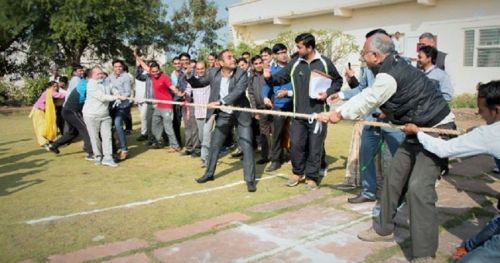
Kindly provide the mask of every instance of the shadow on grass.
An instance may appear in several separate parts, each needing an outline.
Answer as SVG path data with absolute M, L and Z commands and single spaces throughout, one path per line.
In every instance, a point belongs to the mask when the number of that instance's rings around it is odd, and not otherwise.
M 25 138 L 23 139 L 22 139 L 10 141 L 0 143 L 0 146 L 2 146 L 16 143 L 21 142 L 23 142 L 31 140 L 30 138 Z
M 10 155 L 6 157 L 0 159 L 0 165 L 14 163 L 23 159 L 37 155 L 48 153 L 43 149 L 41 148 L 38 149 L 35 149 L 30 151 L 12 155 Z
M 44 182 L 45 181 L 41 179 L 27 180 L 26 181 L 24 177 L 39 173 L 46 169 L 39 169 L 47 164 L 51 161 L 38 159 L 24 162 L 13 163 L 6 165 L 0 167 L 0 196 L 8 195 L 25 189 L 37 184 Z M 25 172 L 17 172 L 22 169 L 31 169 Z

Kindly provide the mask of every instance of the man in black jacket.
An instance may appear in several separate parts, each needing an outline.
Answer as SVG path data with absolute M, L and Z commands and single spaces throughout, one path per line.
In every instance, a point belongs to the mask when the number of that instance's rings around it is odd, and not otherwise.
M 375 79 L 371 88 L 366 89 L 332 112 L 319 115 L 320 120 L 336 123 L 343 119 L 355 119 L 379 107 L 391 123 L 398 124 L 414 123 L 420 127 L 446 127 L 453 121 L 454 117 L 440 92 L 426 75 L 412 66 L 393 53 L 394 45 L 388 36 L 378 33 L 368 38 L 363 48 L 362 55 L 368 66 L 375 75 Z M 435 183 L 440 173 L 440 158 L 424 149 L 415 135 L 407 135 L 404 141 L 399 147 L 393 158 L 388 176 L 384 176 L 384 183 L 382 189 L 379 220 L 380 227 L 373 227 L 359 234 L 358 238 L 365 241 L 392 241 L 395 226 L 394 220 L 401 197 L 405 195 L 410 211 L 410 225 L 411 245 L 413 257 L 428 260 L 435 256 L 438 244 L 438 223 L 436 206 L 437 196 L 435 189 Z
M 245 93 L 248 86 L 248 77 L 246 72 L 237 67 L 235 60 L 231 51 L 227 50 L 223 50 L 218 56 L 218 60 L 222 68 L 211 68 L 207 74 L 198 78 L 192 75 L 192 68 L 189 67 L 186 71 L 186 78 L 193 88 L 202 88 L 210 85 L 211 89 L 209 100 L 209 106 L 206 119 L 209 119 L 213 114 L 217 114 L 216 121 L 216 126 L 212 136 L 209 154 L 207 160 L 207 167 L 204 175 L 196 180 L 199 183 L 203 183 L 213 180 L 219 153 L 227 135 L 235 124 L 237 128 L 238 138 L 238 142 L 243 154 L 244 179 L 246 183 L 249 192 L 256 192 L 255 175 L 255 167 L 254 154 L 252 146 L 252 127 L 251 129 L 252 118 L 250 113 L 224 110 L 215 110 L 213 106 L 227 105 L 248 108 L 250 105 Z
M 296 36 L 295 42 L 300 56 L 294 59 L 289 63 L 280 71 L 272 76 L 268 66 L 264 71 L 264 76 L 269 86 L 277 86 L 292 82 L 293 111 L 299 113 L 304 113 L 309 114 L 322 112 L 326 110 L 326 106 L 325 101 L 328 96 L 340 90 L 343 82 L 342 78 L 331 61 L 327 58 L 321 55 L 315 48 L 315 37 L 307 32 Z M 318 122 L 311 123 L 307 120 L 294 119 L 291 123 L 291 158 L 293 169 L 293 175 L 290 176 L 287 186 L 295 186 L 302 180 L 307 179 L 308 188 L 312 190 L 317 189 L 320 179 L 319 173 L 323 152 L 323 144 L 326 136 L 327 126 Z M 311 94 L 310 89 L 311 71 L 318 71 L 332 79 L 330 87 L 325 91 L 318 94 Z

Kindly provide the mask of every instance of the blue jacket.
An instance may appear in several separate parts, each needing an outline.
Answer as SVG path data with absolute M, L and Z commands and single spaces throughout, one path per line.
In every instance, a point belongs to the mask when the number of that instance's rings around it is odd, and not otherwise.
M 267 97 L 273 100 L 273 103 L 275 108 L 291 110 L 293 105 L 293 101 L 291 97 L 286 96 L 281 98 L 274 97 L 274 95 L 278 93 L 279 90 L 283 90 L 284 89 L 288 91 L 292 91 L 292 86 L 290 82 L 289 83 L 279 86 L 274 86 L 272 90 L 270 88 L 267 83 L 263 85 L 262 91 L 262 95 L 263 97 Z M 271 71 L 272 75 L 273 75 L 279 72 L 283 67 L 280 67 L 277 63 L 273 63 L 272 65 L 271 63 Z

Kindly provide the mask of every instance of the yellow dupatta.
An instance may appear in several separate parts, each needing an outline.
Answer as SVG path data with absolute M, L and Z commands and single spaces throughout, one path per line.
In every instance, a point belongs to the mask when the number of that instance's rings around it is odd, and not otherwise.
M 49 89 L 46 94 L 45 111 L 45 122 L 43 135 L 46 139 L 50 141 L 54 141 L 56 139 L 57 135 L 56 114 L 55 106 L 54 101 L 52 96 L 53 90 L 54 89 L 50 88 Z

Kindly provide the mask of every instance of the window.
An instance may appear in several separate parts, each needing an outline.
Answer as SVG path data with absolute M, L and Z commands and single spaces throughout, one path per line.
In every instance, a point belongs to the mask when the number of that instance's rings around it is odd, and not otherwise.
M 464 31 L 464 66 L 489 67 L 500 67 L 500 27 L 494 28 L 472 29 Z

